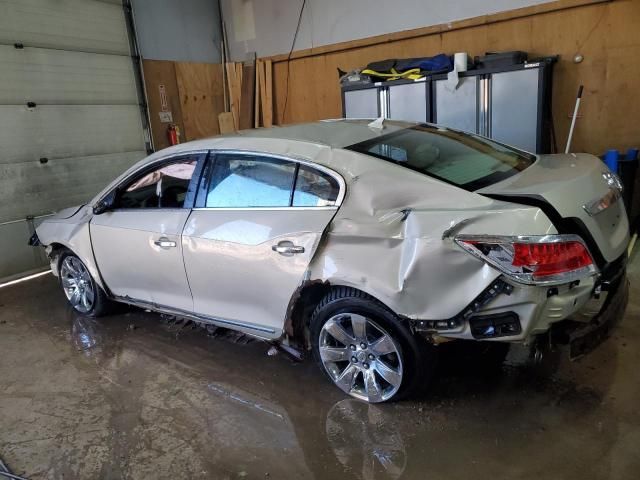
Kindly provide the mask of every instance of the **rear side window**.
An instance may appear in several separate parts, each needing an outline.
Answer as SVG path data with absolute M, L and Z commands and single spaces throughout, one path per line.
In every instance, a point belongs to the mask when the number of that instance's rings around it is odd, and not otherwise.
M 215 156 L 215 162 L 206 198 L 205 206 L 211 208 L 281 207 L 290 207 L 292 189 L 295 177 L 296 162 L 246 155 L 220 154 Z
M 339 192 L 339 185 L 335 178 L 328 174 L 304 165 L 299 165 L 292 206 L 297 207 L 310 207 L 331 206 L 335 205 Z
M 336 205 L 340 190 L 339 182 L 332 176 L 315 168 L 290 160 L 247 154 L 220 153 L 215 155 L 210 173 L 205 174 L 209 179 L 202 192 L 205 198 L 203 202 L 199 198 L 198 203 L 208 208 L 242 208 L 323 207 Z

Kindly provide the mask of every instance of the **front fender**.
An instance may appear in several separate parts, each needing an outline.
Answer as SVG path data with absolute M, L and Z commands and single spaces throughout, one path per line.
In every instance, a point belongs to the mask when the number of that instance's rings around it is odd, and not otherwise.
M 103 282 L 92 249 L 90 233 L 90 222 L 92 215 L 90 207 L 84 206 L 76 210 L 74 214 L 67 216 L 71 209 L 67 209 L 64 215 L 61 213 L 46 219 L 35 229 L 41 244 L 45 246 L 50 257 L 58 250 L 54 247 L 62 247 L 71 251 L 80 258 L 87 268 L 95 281 L 106 292 L 106 286 Z M 52 263 L 52 272 L 57 276 L 57 264 Z

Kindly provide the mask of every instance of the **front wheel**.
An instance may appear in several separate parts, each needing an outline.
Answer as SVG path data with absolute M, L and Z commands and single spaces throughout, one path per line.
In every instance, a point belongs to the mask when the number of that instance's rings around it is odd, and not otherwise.
M 110 302 L 106 295 L 93 279 L 84 263 L 77 256 L 70 252 L 62 253 L 59 263 L 59 276 L 61 285 L 68 301 L 75 311 L 88 316 L 100 316 L 107 313 L 110 306 Z
M 334 384 L 353 397 L 373 403 L 397 400 L 427 385 L 435 365 L 435 347 L 426 344 L 421 338 L 414 337 L 405 324 L 382 304 L 366 294 L 350 288 L 335 288 L 323 299 L 314 311 L 311 321 L 311 334 L 314 356 Z

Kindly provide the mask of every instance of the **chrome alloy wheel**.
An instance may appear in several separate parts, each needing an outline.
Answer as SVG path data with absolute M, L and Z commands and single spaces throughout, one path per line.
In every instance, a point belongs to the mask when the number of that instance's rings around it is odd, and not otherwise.
M 85 266 L 77 257 L 67 255 L 64 259 L 60 268 L 60 277 L 65 294 L 71 305 L 79 312 L 84 313 L 91 311 L 95 300 L 95 293 L 93 283 L 89 273 Z
M 319 354 L 324 367 L 336 385 L 351 396 L 373 403 L 386 401 L 397 393 L 402 383 L 403 367 L 399 347 L 390 335 L 372 320 L 360 314 L 348 313 L 341 313 L 330 318 L 322 327 L 319 338 Z

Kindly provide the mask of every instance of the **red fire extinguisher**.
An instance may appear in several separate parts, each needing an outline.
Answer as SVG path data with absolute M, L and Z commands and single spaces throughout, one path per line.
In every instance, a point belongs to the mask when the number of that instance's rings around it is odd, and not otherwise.
M 180 143 L 180 131 L 178 126 L 174 124 L 169 124 L 167 128 L 167 135 L 168 141 L 170 146 L 176 145 Z

